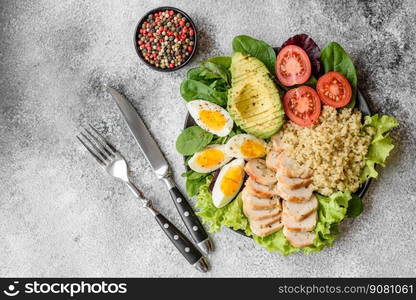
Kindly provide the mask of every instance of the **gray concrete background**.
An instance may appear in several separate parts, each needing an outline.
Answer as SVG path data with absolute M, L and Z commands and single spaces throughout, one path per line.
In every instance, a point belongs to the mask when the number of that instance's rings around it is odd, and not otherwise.
M 170 277 L 225 276 L 259 277 L 282 276 L 416 276 L 415 236 L 416 222 L 416 180 L 415 160 L 416 150 L 415 45 L 416 1 L 380 1 L 376 3 L 363 1 L 237 1 L 12 1 L 1 1 L 0 158 L 0 276 L 166 276 Z M 268 253 L 251 241 L 227 229 L 212 236 L 218 249 L 210 258 L 213 270 L 205 276 L 197 272 L 185 262 L 147 213 L 138 206 L 125 186 L 107 177 L 75 140 L 76 133 L 90 122 L 98 127 L 128 159 L 135 180 L 162 211 L 184 229 L 163 184 L 157 181 L 129 133 L 114 104 L 103 89 L 103 83 L 115 86 L 125 93 L 142 115 L 174 168 L 176 180 L 184 187 L 180 174 L 184 169 L 181 156 L 175 153 L 174 142 L 182 127 L 186 111 L 178 86 L 187 69 L 168 74 L 152 71 L 140 62 L 132 46 L 132 36 L 137 20 L 148 10 L 161 5 L 173 5 L 186 11 L 192 16 L 200 32 L 200 49 L 189 67 L 210 56 L 229 54 L 233 36 L 245 33 L 278 46 L 293 34 L 304 32 L 310 34 L 320 46 L 332 40 L 341 43 L 352 57 L 359 72 L 359 85 L 374 111 L 394 115 L 402 126 L 393 133 L 397 146 L 379 180 L 372 185 L 365 201 L 365 211 L 358 219 L 344 222 L 343 232 L 335 246 L 317 254 L 306 255 L 298 254 L 285 258 L 276 253 Z

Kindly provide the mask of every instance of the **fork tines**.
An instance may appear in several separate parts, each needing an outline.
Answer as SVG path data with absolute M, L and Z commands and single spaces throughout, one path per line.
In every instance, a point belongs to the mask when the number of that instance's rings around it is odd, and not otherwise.
M 106 165 L 109 161 L 109 159 L 115 157 L 116 149 L 96 130 L 90 123 L 89 126 L 95 134 L 86 128 L 84 128 L 85 133 L 81 132 L 80 136 L 76 136 L 81 143 L 92 155 L 101 165 Z

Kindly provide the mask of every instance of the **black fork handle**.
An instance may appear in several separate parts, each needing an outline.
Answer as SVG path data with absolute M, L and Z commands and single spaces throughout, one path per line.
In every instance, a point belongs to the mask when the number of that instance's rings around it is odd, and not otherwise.
M 198 247 L 203 250 L 203 252 L 208 254 L 212 252 L 214 249 L 212 242 L 210 239 L 198 217 L 196 216 L 194 211 L 192 207 L 187 200 L 187 199 L 180 191 L 177 187 L 174 181 L 169 177 L 162 178 L 162 179 L 168 187 L 170 195 L 179 214 L 182 220 L 195 243 L 197 243 Z
M 199 271 L 204 272 L 208 272 L 208 266 L 207 262 L 205 258 L 202 254 L 177 227 L 171 222 L 162 214 L 153 208 L 149 202 L 145 206 L 154 216 L 157 222 L 173 244 L 191 265 L 195 266 Z

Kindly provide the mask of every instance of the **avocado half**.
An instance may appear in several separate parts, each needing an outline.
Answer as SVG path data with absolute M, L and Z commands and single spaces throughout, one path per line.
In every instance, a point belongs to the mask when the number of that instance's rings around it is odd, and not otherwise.
M 278 90 L 266 66 L 259 60 L 253 57 L 238 52 L 233 55 L 230 69 L 232 77 L 232 83 L 231 87 L 228 91 L 228 101 L 227 108 L 235 123 L 246 132 L 261 138 L 267 138 L 275 134 L 282 126 L 284 122 L 284 110 L 280 99 Z

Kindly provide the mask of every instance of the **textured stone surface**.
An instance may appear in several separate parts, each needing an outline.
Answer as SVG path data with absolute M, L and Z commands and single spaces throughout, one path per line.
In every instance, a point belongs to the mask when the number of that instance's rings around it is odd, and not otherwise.
M 335 246 L 317 254 L 307 255 L 298 254 L 285 258 L 275 253 L 268 253 L 249 240 L 227 229 L 212 236 L 218 249 L 210 258 L 213 270 L 205 276 L 416 276 L 415 238 L 416 220 L 416 118 L 416 100 L 414 94 L 416 71 L 415 41 L 416 1 L 258 1 L 71 1 L 11 1 L 1 1 L 0 158 L 0 276 L 202 276 L 186 263 L 152 220 L 133 199 L 126 187 L 106 176 L 75 140 L 76 132 L 89 123 L 95 124 L 125 155 L 130 163 L 134 179 L 161 210 L 180 226 L 180 220 L 163 186 L 156 179 L 129 133 L 113 102 L 103 90 L 103 83 L 117 87 L 134 103 L 158 141 L 175 171 L 175 177 L 181 185 L 182 159 L 174 150 L 174 142 L 181 129 L 186 111 L 184 103 L 179 94 L 179 85 L 187 69 L 168 74 L 151 71 L 140 62 L 133 48 L 132 37 L 136 22 L 146 11 L 159 5 L 172 4 L 183 9 L 192 16 L 200 32 L 201 46 L 191 65 L 210 56 L 230 54 L 230 42 L 235 35 L 246 33 L 278 46 L 294 33 L 307 32 L 321 45 L 334 40 L 343 45 L 353 58 L 359 73 L 359 85 L 375 112 L 392 114 L 400 121 L 401 127 L 393 133 L 397 146 L 379 180 L 372 185 L 365 201 L 365 211 L 358 219 L 344 222 L 343 232 Z

